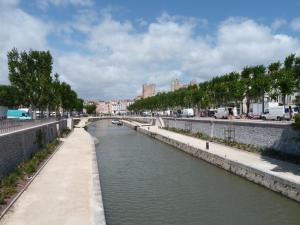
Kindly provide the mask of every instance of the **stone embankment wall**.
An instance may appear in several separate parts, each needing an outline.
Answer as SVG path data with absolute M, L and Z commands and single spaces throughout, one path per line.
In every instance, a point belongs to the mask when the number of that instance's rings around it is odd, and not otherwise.
M 255 146 L 263 148 L 272 148 L 287 153 L 300 155 L 300 142 L 295 141 L 295 137 L 299 136 L 299 133 L 292 128 L 290 124 L 279 123 L 273 122 L 244 122 L 236 120 L 231 121 L 227 120 L 204 120 L 184 119 L 164 118 L 164 120 L 166 127 L 176 128 L 189 130 L 194 133 L 198 132 L 203 133 L 212 137 L 223 139 L 227 139 L 229 135 L 229 130 L 232 131 L 230 136 L 237 142 L 239 143 L 255 145 Z
M 41 150 L 41 146 L 47 144 L 59 136 L 67 126 L 67 120 L 60 120 L 62 121 L 53 122 L 33 127 L 7 133 L 0 135 L 0 178 L 6 175 L 17 167 L 21 163 L 31 158 L 32 154 L 40 150 Z
M 245 178 L 253 182 L 263 186 L 299 202 L 300 202 L 300 186 L 296 183 L 291 182 L 263 171 L 256 169 L 228 159 L 211 153 L 195 147 L 188 145 L 184 143 L 179 140 L 175 140 L 147 130 L 138 126 L 137 131 L 148 135 L 152 137 L 175 147 L 181 150 L 198 158 L 206 161 L 214 165 L 224 169 L 230 172 Z M 125 122 L 125 126 L 130 126 L 130 122 Z
M 155 124 L 156 118 L 152 117 L 125 117 L 125 119 L 138 122 L 140 123 L 151 124 Z

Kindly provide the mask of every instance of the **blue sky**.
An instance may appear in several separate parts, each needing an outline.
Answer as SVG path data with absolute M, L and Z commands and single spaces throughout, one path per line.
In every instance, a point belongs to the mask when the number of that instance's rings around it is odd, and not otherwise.
M 157 0 L 148 1 L 126 0 L 97 1 L 93 0 L 0 0 L 0 26 L 9 32 L 0 34 L 0 83 L 8 83 L 7 77 L 6 52 L 14 47 L 23 50 L 35 49 L 42 50 L 50 50 L 54 58 L 54 72 L 58 72 L 63 80 L 69 82 L 82 98 L 90 99 L 132 98 L 141 93 L 142 83 L 156 83 L 158 91 L 169 91 L 171 79 L 177 78 L 184 82 L 195 80 L 199 82 L 234 70 L 239 72 L 245 65 L 262 64 L 266 65 L 271 62 L 284 59 L 288 54 L 293 53 L 299 54 L 300 50 L 299 36 L 300 32 L 300 0 L 274 1 L 240 1 L 236 0 L 218 1 L 167 0 L 163 1 Z

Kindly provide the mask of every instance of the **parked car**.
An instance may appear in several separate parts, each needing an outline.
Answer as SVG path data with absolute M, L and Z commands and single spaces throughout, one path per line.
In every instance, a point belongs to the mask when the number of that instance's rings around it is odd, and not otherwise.
M 287 107 L 287 109 L 283 106 L 277 106 L 275 107 L 271 107 L 265 110 L 264 114 L 262 115 L 262 119 L 265 120 L 276 120 L 280 121 L 285 119 L 289 119 L 289 112 Z
M 171 116 L 172 113 L 171 110 L 166 110 L 165 112 L 164 110 L 164 115 L 167 116 Z
M 284 119 L 288 120 L 293 119 L 295 115 L 299 113 L 299 107 L 295 106 L 296 105 L 292 105 L 290 106 L 286 106 L 285 109 Z
M 142 115 L 145 116 L 151 116 L 151 112 L 143 112 Z
M 260 119 L 262 117 L 263 113 L 263 107 L 262 103 L 251 103 L 250 105 L 249 116 L 250 118 L 255 119 Z M 276 102 L 265 102 L 264 107 L 264 111 L 268 110 L 270 108 L 279 106 L 280 105 Z
M 236 118 L 240 118 L 237 112 L 237 108 L 235 107 L 221 107 L 223 108 L 218 108 L 217 111 L 214 116 L 216 120 L 217 119 L 227 119 L 231 116 L 235 117 Z
M 27 112 L 23 110 L 8 110 L 7 113 L 7 118 L 10 119 L 28 120 L 31 120 L 32 118 L 33 117 L 29 116 Z
M 157 113 L 156 111 L 156 116 L 164 116 L 164 112 L 162 111 L 158 111 Z
M 249 116 L 252 119 L 260 119 L 263 113 L 262 109 L 263 107 L 262 103 L 252 103 L 251 105 L 250 103 Z
M 25 111 L 30 117 L 32 114 L 32 110 L 29 108 L 20 108 L 17 110 L 20 110 Z
M 195 113 L 194 115 L 194 110 L 191 108 L 185 108 L 187 109 L 183 109 L 182 114 L 183 117 L 194 117 Z
M 214 117 L 217 112 L 217 110 L 215 109 L 208 109 L 207 112 L 207 116 L 210 117 Z

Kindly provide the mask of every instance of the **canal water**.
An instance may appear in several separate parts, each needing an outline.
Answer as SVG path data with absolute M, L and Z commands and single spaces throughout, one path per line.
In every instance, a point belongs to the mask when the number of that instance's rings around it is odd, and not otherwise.
M 90 125 L 88 130 L 91 134 L 99 139 L 100 143 L 96 146 L 104 206 L 107 225 L 236 225 L 300 225 L 300 204 L 239 177 L 191 156 L 176 149 L 124 126 L 120 127 L 112 125 L 110 120 L 96 122 Z

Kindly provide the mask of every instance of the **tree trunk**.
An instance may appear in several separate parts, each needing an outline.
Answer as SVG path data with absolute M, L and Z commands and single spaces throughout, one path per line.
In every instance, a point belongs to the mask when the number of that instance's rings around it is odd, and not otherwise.
M 282 98 L 283 106 L 287 105 L 286 104 L 286 95 L 283 95 Z
M 250 102 L 250 100 L 247 96 L 246 104 L 247 110 L 246 115 L 249 116 Z
M 264 91 L 262 94 L 262 113 L 264 113 L 265 109 L 265 104 L 264 99 L 265 95 L 264 97 Z

